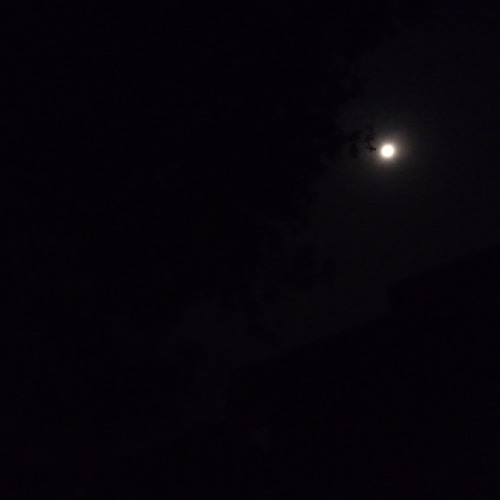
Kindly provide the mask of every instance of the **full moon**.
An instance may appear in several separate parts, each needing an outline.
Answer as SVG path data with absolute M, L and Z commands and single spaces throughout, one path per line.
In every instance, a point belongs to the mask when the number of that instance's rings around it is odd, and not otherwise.
M 385 158 L 390 158 L 394 155 L 395 151 L 395 147 L 389 144 L 387 144 L 383 146 L 381 150 L 381 155 Z

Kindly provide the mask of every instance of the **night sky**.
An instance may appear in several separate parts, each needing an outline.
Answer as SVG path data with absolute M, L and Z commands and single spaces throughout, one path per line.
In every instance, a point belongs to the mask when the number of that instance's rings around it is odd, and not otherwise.
M 498 16 L 491 8 L 443 1 L 412 8 L 390 0 L 366 10 L 358 2 L 336 14 L 325 2 L 295 10 L 273 1 L 271 10 L 257 2 L 248 12 L 214 3 L 214 8 L 158 7 L 157 11 L 105 13 L 101 17 L 90 12 L 20 13 L 12 22 L 5 67 L 7 89 L 0 193 L 2 213 L 2 356 L 10 408 L 2 418 L 14 431 L 7 431 L 10 449 L 19 456 L 57 457 L 87 441 L 91 453 L 103 454 L 176 437 L 203 423 L 225 422 L 227 388 L 232 372 L 390 313 L 386 285 L 498 242 L 500 213 L 498 147 L 500 100 L 497 83 L 500 72 Z M 46 451 L 54 431 L 22 433 L 16 415 L 26 411 L 28 422 L 56 422 L 59 395 L 71 393 L 64 411 L 74 413 L 82 401 L 105 401 L 101 428 L 98 402 L 58 436 L 58 453 Z M 312 247 L 316 273 L 312 285 L 291 286 L 279 256 L 300 277 L 305 260 L 295 260 L 289 248 Z M 362 150 L 356 159 L 349 154 L 348 134 L 369 124 L 374 126 L 376 152 Z M 303 113 L 302 102 L 327 104 L 329 89 L 333 94 L 333 111 L 314 119 Z M 150 415 L 161 407 L 169 417 L 141 421 L 141 399 Z M 382 160 L 379 150 L 386 141 L 397 147 L 394 159 Z M 343 94 L 345 81 L 361 81 L 361 93 Z M 297 235 L 291 231 L 305 213 L 311 217 Z M 255 256 L 269 247 L 270 254 L 254 267 Z M 85 418 L 100 420 L 94 437 Z M 278 291 L 264 286 L 267 269 Z M 331 119 L 333 140 L 322 135 Z M 310 184 L 316 197 L 311 200 L 304 194 Z M 283 241 L 271 233 L 277 228 L 286 235 Z
M 495 124 L 499 103 L 494 88 L 499 68 L 495 54 L 498 42 L 491 11 L 472 5 L 467 8 L 441 8 L 427 25 L 413 30 L 396 44 L 388 43 L 366 62 L 366 73 L 370 79 L 366 97 L 345 113 L 346 122 L 363 115 L 379 122 L 380 139 L 402 137 L 404 159 L 389 168 L 372 182 L 355 181 L 352 175 L 347 182 L 361 186 L 342 210 L 342 225 L 359 228 L 360 246 L 371 250 L 384 277 L 395 278 L 469 250 L 486 245 L 497 236 L 498 203 L 495 188 L 498 178 L 495 157 Z M 371 203 L 371 196 L 381 201 L 364 210 L 365 203 Z M 366 253 L 358 262 L 371 260 Z M 369 165 L 363 165 L 359 172 L 369 169 Z M 358 253 L 351 247 L 349 253 Z
M 287 334 L 283 343 L 303 342 L 378 316 L 387 312 L 384 286 L 389 283 L 496 243 L 498 239 L 499 200 L 496 189 L 500 173 L 495 160 L 497 145 L 495 137 L 499 102 L 496 90 L 496 77 L 500 68 L 495 53 L 499 41 L 490 10 L 476 6 L 468 8 L 440 6 L 426 22 L 391 40 L 363 59 L 355 70 L 366 79 L 364 96 L 345 106 L 340 121 L 347 130 L 365 122 L 376 123 L 376 147 L 390 141 L 400 147 L 399 156 L 388 162 L 381 161 L 377 153 L 354 160 L 345 151 L 331 162 L 327 173 L 318 183 L 322 201 L 315 207 L 316 214 L 314 235 L 325 254 L 334 256 L 336 277 L 298 299 L 302 307 L 285 308 Z M 300 319 L 289 313 L 294 310 Z
M 391 41 L 366 58 L 360 72 L 367 77 L 366 95 L 344 110 L 343 121 L 346 127 L 360 120 L 376 122 L 379 142 L 391 141 L 401 144 L 401 157 L 389 163 L 378 163 L 368 156 L 359 161 L 335 162 L 323 187 L 323 206 L 320 212 L 320 233 L 334 253 L 353 289 L 363 282 L 367 288 L 377 287 L 454 258 L 496 242 L 498 235 L 498 205 L 497 187 L 500 171 L 496 166 L 496 120 L 499 104 L 495 88 L 499 69 L 497 56 L 498 37 L 490 10 L 479 6 L 459 7 L 441 6 L 426 24 L 413 29 L 395 42 Z M 370 307 L 364 299 L 359 296 L 358 308 Z

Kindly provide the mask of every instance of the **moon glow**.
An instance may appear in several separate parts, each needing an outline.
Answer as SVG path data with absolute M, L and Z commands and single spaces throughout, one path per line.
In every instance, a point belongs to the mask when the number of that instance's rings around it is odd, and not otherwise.
M 395 149 L 393 145 L 389 144 L 386 144 L 382 147 L 381 151 L 381 155 L 385 158 L 391 158 L 395 153 Z

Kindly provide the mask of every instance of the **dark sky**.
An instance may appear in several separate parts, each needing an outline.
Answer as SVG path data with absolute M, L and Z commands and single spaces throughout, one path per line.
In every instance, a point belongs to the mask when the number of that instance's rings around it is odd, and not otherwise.
M 495 193 L 500 174 L 495 169 L 496 148 L 495 115 L 499 108 L 494 78 L 499 65 L 494 55 L 497 37 L 495 27 L 490 21 L 490 13 L 474 9 L 470 12 L 442 7 L 426 22 L 387 42 L 364 59 L 358 68 L 359 74 L 366 76 L 365 96 L 345 106 L 340 121 L 348 130 L 372 121 L 377 131 L 376 146 L 388 138 L 400 147 L 398 158 L 389 163 L 379 162 L 377 153 L 361 155 L 358 161 L 343 153 L 332 161 L 326 175 L 318 181 L 321 201 L 315 208 L 314 230 L 309 236 L 318 241 L 322 252 L 333 257 L 334 271 L 308 293 L 288 294 L 265 310 L 267 324 L 279 339 L 275 348 L 247 335 L 244 330 L 245 316 L 228 315 L 209 304 L 190 312 L 181 326 L 163 341 L 165 352 L 171 352 L 171 346 L 182 340 L 201 347 L 204 353 L 194 395 L 186 402 L 192 415 L 214 418 L 222 414 L 226 377 L 234 367 L 253 362 L 380 316 L 388 311 L 385 295 L 385 284 L 484 246 L 495 240 L 500 206 Z
M 495 242 L 498 232 L 500 168 L 497 164 L 500 100 L 497 83 L 500 70 L 498 25 L 495 12 L 485 7 L 441 2 L 427 19 L 401 35 L 391 38 L 363 59 L 357 70 L 365 78 L 365 96 L 345 105 L 340 122 L 347 130 L 372 122 L 377 132 L 376 147 L 388 138 L 399 148 L 398 157 L 387 163 L 380 162 L 376 153 L 364 153 L 357 161 L 342 153 L 329 163 L 328 172 L 316 183 L 321 194 L 310 237 L 319 242 L 324 256 L 331 256 L 335 268 L 308 294 L 288 294 L 265 311 L 267 325 L 278 335 L 278 347 L 273 347 L 243 332 L 245 317 L 223 313 L 211 304 L 189 312 L 179 328 L 161 341 L 158 347 L 172 363 L 182 364 L 177 350 L 171 348 L 180 341 L 199 347 L 202 355 L 192 393 L 185 400 L 188 414 L 202 419 L 220 416 L 226 379 L 231 369 L 300 345 L 383 314 L 387 311 L 384 286 L 390 282 Z M 20 212 L 29 212 L 36 223 L 37 213 L 28 206 L 31 198 L 14 194 L 4 195 L 3 207 L 22 205 Z M 75 70 L 65 60 L 58 76 L 90 74 L 95 60 L 83 57 L 85 64 Z M 61 96 L 53 92 L 32 98 L 43 101 L 50 112 L 54 95 L 73 104 L 71 91 Z M 109 89 L 99 97 L 107 110 L 112 108 L 114 95 Z M 28 113 L 20 101 L 19 113 L 15 105 L 13 115 L 20 123 Z M 120 45 L 112 30 L 103 25 L 110 46 Z M 26 153 L 26 163 L 36 163 L 39 153 L 34 149 Z M 164 140 L 164 136 L 151 134 L 145 145 Z M 33 68 L 32 79 L 47 71 L 47 66 Z M 130 86 L 123 85 L 125 95 L 134 95 L 133 77 Z M 138 52 L 134 64 L 149 66 Z M 141 95 L 153 110 L 157 102 Z M 14 65 L 25 61 L 14 54 L 11 58 Z M 23 176 L 14 169 L 1 175 Z M 119 119 L 108 127 L 117 130 L 121 125 Z M 37 184 L 31 180 L 30 188 L 37 195 Z M 155 67 L 154 78 L 165 75 Z M 34 14 L 32 25 L 41 27 Z M 90 86 L 84 90 L 90 95 L 95 90 Z M 42 140 L 35 147 L 46 148 Z M 20 54 L 29 59 L 29 50 Z M 134 152 L 140 157 L 140 144 Z M 77 136 L 84 144 L 88 138 Z M 103 62 L 109 62 L 104 50 Z M 66 128 L 57 123 L 57 131 Z M 127 229 L 127 219 L 120 222 Z M 54 47 L 64 42 L 55 40 Z M 95 140 L 91 129 L 88 136 Z M 56 171 L 54 179 L 61 179 Z
M 500 41 L 492 10 L 472 5 L 468 8 L 441 5 L 429 21 L 388 42 L 365 58 L 358 71 L 367 78 L 365 96 L 345 107 L 341 121 L 347 129 L 371 122 L 375 124 L 378 135 L 375 142 L 377 146 L 388 140 L 400 146 L 399 157 L 390 162 L 380 162 L 376 153 L 363 155 L 356 161 L 343 154 L 331 163 L 328 174 L 319 183 L 322 201 L 317 208 L 316 233 L 325 253 L 334 256 L 335 277 L 324 281 L 313 292 L 290 298 L 271 312 L 274 324 L 283 332 L 281 350 L 293 347 L 382 315 L 389 310 L 384 296 L 386 284 L 497 242 L 500 211 L 497 124 L 500 108 L 497 86 L 500 64 L 496 55 Z M 237 341 L 233 338 L 214 354 L 230 363 L 237 359 L 247 361 L 275 352 L 249 339 Z
M 354 126 L 357 121 L 373 121 L 377 125 L 379 145 L 387 140 L 400 144 L 401 156 L 392 162 L 381 163 L 366 155 L 360 161 L 340 160 L 331 168 L 331 178 L 323 184 L 324 202 L 321 229 L 336 255 L 345 265 L 345 272 L 355 281 L 382 284 L 418 271 L 493 242 L 498 235 L 500 169 L 497 164 L 497 120 L 500 103 L 496 86 L 500 65 L 496 56 L 499 40 L 491 10 L 472 5 L 468 9 L 441 7 L 429 22 L 415 28 L 397 40 L 390 41 L 366 59 L 361 71 L 368 79 L 365 96 L 344 110 L 344 126 Z
M 328 174 L 319 183 L 322 201 L 317 209 L 317 235 L 326 253 L 334 255 L 336 275 L 329 285 L 304 299 L 309 306 L 299 309 L 304 316 L 311 307 L 311 315 L 335 328 L 363 320 L 384 309 L 384 284 L 496 242 L 500 204 L 497 194 L 500 171 L 497 164 L 496 121 L 500 104 L 496 87 L 500 66 L 495 54 L 499 41 L 495 24 L 491 22 L 492 12 L 485 8 L 452 8 L 442 5 L 428 21 L 389 41 L 364 59 L 358 70 L 366 79 L 365 96 L 345 106 L 341 122 L 347 129 L 369 122 L 375 123 L 377 131 L 376 146 L 388 139 L 400 147 L 399 157 L 390 162 L 381 162 L 377 153 L 363 155 L 356 161 L 343 154 L 331 163 Z M 290 328 L 298 324 L 295 318 L 290 320 Z

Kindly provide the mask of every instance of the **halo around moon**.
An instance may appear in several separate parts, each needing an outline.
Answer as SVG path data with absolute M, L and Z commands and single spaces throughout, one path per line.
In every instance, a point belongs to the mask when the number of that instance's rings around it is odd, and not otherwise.
M 394 156 L 395 152 L 395 149 L 393 145 L 391 144 L 384 144 L 381 149 L 381 153 L 382 157 L 386 158 L 390 158 Z

